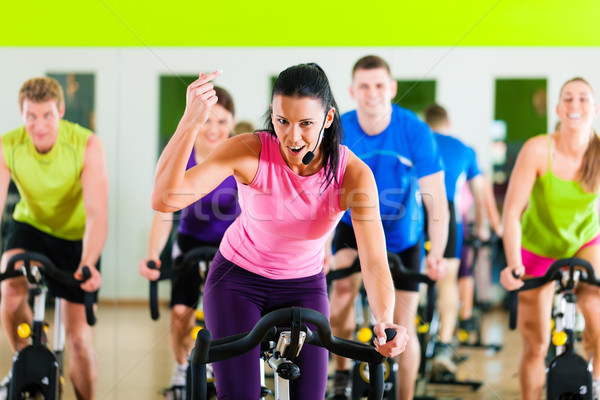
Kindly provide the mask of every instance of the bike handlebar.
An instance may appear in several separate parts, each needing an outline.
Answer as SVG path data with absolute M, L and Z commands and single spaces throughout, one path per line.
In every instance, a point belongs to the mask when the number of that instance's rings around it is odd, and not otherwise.
M 80 287 L 80 285 L 91 277 L 91 272 L 88 266 L 84 266 L 82 269 L 83 280 L 76 279 L 73 275 L 64 271 L 58 269 L 50 259 L 42 254 L 34 252 L 24 252 L 13 255 L 7 262 L 6 271 L 0 274 L 0 281 L 24 275 L 31 284 L 40 284 L 39 278 L 34 275 L 32 268 L 32 261 L 41 264 L 37 267 L 43 276 L 50 278 L 69 286 Z M 96 317 L 94 313 L 94 293 L 85 291 L 84 294 L 84 303 L 87 323 L 92 327 L 96 322 Z M 22 269 L 15 269 L 15 264 L 20 261 L 24 262 Z
M 192 399 L 205 399 L 206 389 L 206 381 L 205 364 L 239 356 L 248 352 L 257 347 L 264 341 L 272 337 L 274 333 L 273 328 L 279 326 L 292 323 L 292 327 L 301 325 L 306 334 L 305 343 L 322 347 L 337 355 L 369 363 L 370 378 L 370 388 L 368 400 L 381 399 L 383 395 L 383 369 L 381 365 L 387 358 L 380 354 L 374 347 L 361 343 L 339 338 L 332 335 L 329 322 L 323 314 L 311 309 L 295 307 L 291 307 L 270 312 L 262 317 L 251 331 L 245 334 L 240 334 L 212 341 L 212 334 L 206 329 L 200 330 L 190 357 L 190 362 L 192 370 L 192 383 L 191 387 Z M 386 331 L 387 339 L 392 341 L 395 331 L 389 327 Z M 313 324 L 318 332 L 312 332 L 304 323 Z M 390 331 L 394 332 L 391 336 Z
M 177 275 L 184 273 L 193 268 L 197 268 L 199 262 L 204 261 L 208 263 L 212 260 L 218 251 L 218 247 L 208 246 L 201 246 L 192 249 L 184 255 L 177 257 L 174 263 L 174 267 L 170 269 L 160 271 L 160 275 L 158 279 L 150 282 L 149 291 L 149 301 L 151 318 L 154 320 L 158 320 L 160 316 L 158 302 L 158 281 L 169 279 L 173 279 Z M 157 269 L 156 263 L 151 260 L 147 262 L 147 267 L 151 269 Z
M 515 329 L 517 324 L 518 306 L 518 292 L 538 288 L 553 281 L 559 281 L 561 290 L 568 289 L 572 289 L 577 281 L 598 286 L 600 287 L 600 280 L 597 279 L 594 269 L 588 261 L 574 257 L 569 258 L 560 259 L 552 263 L 544 275 L 540 277 L 531 278 L 524 281 L 524 285 L 517 290 L 509 291 L 509 326 L 511 330 Z M 576 270 L 581 271 L 580 276 L 576 278 L 575 273 Z
M 394 253 L 388 252 L 388 262 L 393 276 L 397 279 L 407 279 L 414 282 L 426 283 L 427 287 L 427 299 L 425 313 L 425 321 L 428 322 L 432 321 L 436 304 L 437 294 L 435 283 L 437 282 L 428 276 L 417 271 L 410 270 L 405 267 L 400 257 Z

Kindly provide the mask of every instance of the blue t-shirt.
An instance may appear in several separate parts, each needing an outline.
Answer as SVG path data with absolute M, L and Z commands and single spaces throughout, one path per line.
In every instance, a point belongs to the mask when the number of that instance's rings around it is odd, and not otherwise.
M 481 174 L 474 150 L 466 145 L 456 138 L 435 132 L 434 136 L 437 142 L 444 166 L 446 191 L 448 200 L 458 204 L 457 196 L 459 196 L 465 182 Z
M 351 111 L 342 115 L 342 123 L 344 131 L 344 144 L 372 169 L 378 189 L 380 210 L 383 227 L 385 232 L 387 249 L 394 252 L 400 252 L 415 245 L 421 238 L 423 231 L 423 215 L 421 195 L 418 184 L 418 179 L 443 170 L 442 163 L 436 143 L 430 128 L 409 110 L 393 105 L 391 121 L 387 128 L 379 134 L 372 136 L 367 135 L 360 126 L 356 111 Z M 351 226 L 350 212 L 346 212 L 341 220 Z

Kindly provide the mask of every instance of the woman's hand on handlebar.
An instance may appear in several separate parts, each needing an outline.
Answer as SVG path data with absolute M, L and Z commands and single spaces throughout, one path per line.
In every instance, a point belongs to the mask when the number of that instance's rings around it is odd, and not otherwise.
M 374 343 L 377 351 L 381 354 L 387 357 L 394 357 L 405 351 L 409 338 L 406 328 L 399 325 L 388 323 L 379 323 L 374 326 L 373 331 L 375 335 Z M 395 337 L 390 341 L 386 341 L 386 328 L 392 328 L 395 332 Z
M 93 266 L 88 266 L 91 276 L 80 285 L 81 289 L 88 292 L 94 292 L 98 290 L 101 285 L 102 281 L 101 275 L 97 269 Z M 83 280 L 84 278 L 82 270 L 85 267 L 81 264 L 75 273 L 74 272 L 74 277 L 79 280 Z
M 504 288 L 510 291 L 516 290 L 523 286 L 524 282 L 521 278 L 525 273 L 525 269 L 523 265 L 520 265 L 516 267 L 509 266 L 505 267 L 501 272 L 500 277 L 500 282 Z
M 161 262 L 159 259 L 145 258 L 139 262 L 138 267 L 140 275 L 151 281 L 156 281 L 160 276 L 160 270 Z M 148 265 L 149 262 L 154 262 L 156 268 L 149 268 Z

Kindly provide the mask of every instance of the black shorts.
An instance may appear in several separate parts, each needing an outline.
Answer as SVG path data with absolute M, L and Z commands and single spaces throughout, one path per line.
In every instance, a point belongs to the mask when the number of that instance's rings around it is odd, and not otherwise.
M 55 265 L 59 269 L 66 272 L 74 273 L 77 269 L 81 260 L 82 250 L 82 241 L 61 239 L 48 234 L 37 229 L 31 225 L 13 220 L 9 226 L 4 250 L 18 249 L 22 249 L 42 254 L 49 258 Z M 76 303 L 83 304 L 85 291 L 78 287 L 65 285 L 48 277 L 47 282 L 50 296 L 59 297 L 71 302 Z M 94 294 L 94 302 L 97 302 L 97 290 Z M 99 264 L 95 267 L 99 269 Z
M 357 244 L 353 228 L 344 223 L 340 222 L 337 227 L 334 239 L 334 247 L 338 250 L 346 248 L 357 249 Z M 420 271 L 421 255 L 421 250 L 420 243 L 419 243 L 397 254 L 401 259 L 405 267 L 410 270 L 416 271 Z M 404 291 L 415 292 L 419 292 L 419 286 L 418 282 L 409 282 L 392 275 L 395 289 Z
M 170 307 L 177 305 L 185 305 L 191 308 L 196 308 L 201 291 L 202 280 L 197 269 L 190 269 L 182 274 L 177 274 L 172 278 Z M 192 236 L 178 233 L 177 238 L 177 245 L 181 251 L 182 255 L 197 247 L 208 246 L 219 247 L 219 243 L 204 242 Z
M 454 203 L 449 201 L 448 203 L 449 207 L 449 223 L 448 236 L 446 248 L 444 252 L 444 258 L 460 258 L 457 255 L 457 228 L 456 213 L 457 211 L 454 206 Z

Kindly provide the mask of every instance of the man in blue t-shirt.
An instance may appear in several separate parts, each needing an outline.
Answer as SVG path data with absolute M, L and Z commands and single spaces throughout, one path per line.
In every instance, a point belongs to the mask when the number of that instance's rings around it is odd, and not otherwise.
M 485 211 L 484 179 L 479 168 L 474 150 L 455 138 L 448 135 L 450 124 L 446 110 L 437 104 L 432 104 L 425 111 L 425 121 L 433 131 L 444 164 L 445 176 L 445 183 L 450 215 L 447 245 L 443 256 L 446 260 L 447 274 L 437 282 L 438 298 L 437 306 L 440 317 L 439 342 L 435 349 L 433 368 L 434 377 L 441 379 L 449 373 L 453 375 L 456 371 L 453 354 L 450 344 L 455 330 L 459 307 L 459 295 L 458 278 L 463 239 L 463 228 L 460 201 L 461 191 L 467 182 L 475 200 L 475 233 L 480 239 L 485 240 L 489 239 L 489 228 L 484 225 Z
M 388 64 L 378 56 L 365 56 L 354 65 L 350 94 L 357 103 L 357 109 L 342 115 L 342 121 L 346 145 L 371 168 L 375 177 L 380 198 L 379 206 L 386 239 L 387 250 L 398 253 L 407 269 L 419 270 L 424 226 L 423 203 L 428 211 L 428 231 L 432 247 L 426 258 L 427 272 L 434 280 L 443 275 L 445 270 L 443 255 L 446 243 L 448 223 L 448 208 L 445 191 L 443 166 L 432 132 L 414 113 L 391 103 L 396 94 L 397 86 L 391 76 Z M 397 387 L 399 399 L 412 399 L 420 360 L 420 350 L 414 322 L 418 304 L 418 284 L 395 279 L 396 299 L 394 322 L 407 328 L 410 340 L 405 352 L 398 359 L 398 372 Z M 354 300 L 361 286 L 361 277 L 356 275 L 334 282 L 330 298 L 331 322 L 334 335 L 350 339 L 355 328 Z M 334 246 L 336 250 L 334 264 L 336 269 L 347 267 L 353 263 L 357 255 L 357 244 L 353 234 L 350 215 L 346 213 L 338 226 L 334 240 Z M 349 374 L 349 360 L 339 357 L 334 357 L 336 367 L 334 390 L 337 398 L 344 398 Z

